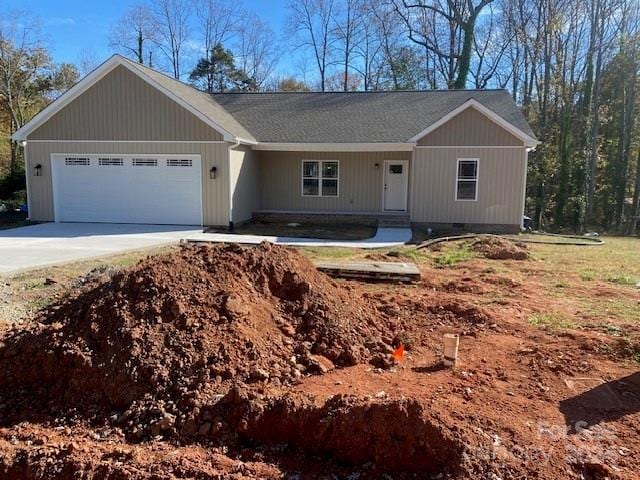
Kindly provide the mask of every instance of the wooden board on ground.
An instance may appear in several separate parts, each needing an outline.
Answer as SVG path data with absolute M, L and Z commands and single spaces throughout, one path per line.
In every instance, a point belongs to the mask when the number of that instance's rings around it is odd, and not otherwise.
M 400 281 L 409 282 L 419 281 L 421 277 L 420 271 L 415 264 L 410 263 L 366 261 L 360 262 L 337 262 L 319 261 L 314 263 L 319 270 L 331 276 L 342 278 Z

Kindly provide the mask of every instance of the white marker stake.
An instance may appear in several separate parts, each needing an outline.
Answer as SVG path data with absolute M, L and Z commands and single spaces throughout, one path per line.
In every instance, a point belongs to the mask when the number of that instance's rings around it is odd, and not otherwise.
M 444 334 L 444 365 L 448 367 L 452 367 L 456 365 L 458 356 L 459 336 L 458 334 Z

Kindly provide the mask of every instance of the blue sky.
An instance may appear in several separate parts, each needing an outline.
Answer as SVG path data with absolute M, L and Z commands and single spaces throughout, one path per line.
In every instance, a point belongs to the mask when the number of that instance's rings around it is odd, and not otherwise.
M 108 46 L 108 34 L 110 27 L 130 5 L 141 2 L 132 0 L 0 0 L 0 12 L 19 10 L 35 15 L 39 20 L 45 39 L 56 62 L 77 62 L 83 51 L 91 53 L 100 62 L 113 53 Z M 277 35 L 281 36 L 287 13 L 286 8 L 287 0 L 239 0 L 238 2 L 257 14 L 268 23 Z M 286 71 L 290 69 L 289 65 L 279 65 L 278 71 Z

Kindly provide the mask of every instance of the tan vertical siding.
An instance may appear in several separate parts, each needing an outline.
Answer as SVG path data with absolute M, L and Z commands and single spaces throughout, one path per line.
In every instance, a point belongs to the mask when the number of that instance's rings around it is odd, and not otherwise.
M 208 141 L 223 140 L 222 135 L 207 125 L 190 112 L 144 81 L 126 68 L 118 66 L 77 98 L 29 135 L 29 140 L 127 140 L 166 141 L 181 140 Z
M 261 151 L 258 153 L 261 196 L 260 208 L 264 210 L 338 212 L 380 212 L 382 208 L 382 180 L 384 160 L 410 160 L 412 152 L 301 152 Z M 339 197 L 303 197 L 301 193 L 302 189 L 302 159 L 307 160 L 339 160 Z
M 229 219 L 229 175 L 227 158 L 228 143 L 148 143 L 70 142 L 27 142 L 27 179 L 29 187 L 29 198 L 30 218 L 35 221 L 54 221 L 50 157 L 52 153 L 93 154 L 200 154 L 202 163 L 203 219 L 205 225 L 227 226 Z M 33 177 L 33 167 L 38 164 L 42 165 L 42 176 Z M 209 171 L 213 165 L 217 167 L 217 176 L 215 180 L 209 178 Z
M 411 182 L 411 218 L 412 222 L 497 224 L 506 225 L 517 225 L 521 224 L 526 156 L 524 148 L 462 148 L 416 148 L 414 155 Z M 479 158 L 477 201 L 455 201 L 457 158 Z
M 459 114 L 446 123 L 418 141 L 418 145 L 423 146 L 517 146 L 522 146 L 523 142 L 491 120 L 474 108 L 470 107 Z
M 256 153 L 247 146 L 238 146 L 229 150 L 231 201 L 231 220 L 236 223 L 250 220 L 254 211 L 258 209 L 260 198 L 260 187 L 258 177 L 259 174 Z

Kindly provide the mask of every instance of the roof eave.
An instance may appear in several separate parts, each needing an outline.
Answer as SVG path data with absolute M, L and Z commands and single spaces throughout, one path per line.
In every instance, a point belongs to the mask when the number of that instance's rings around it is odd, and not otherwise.
M 252 148 L 255 150 L 278 151 L 289 151 L 344 152 L 361 152 L 408 151 L 412 151 L 416 144 L 413 142 L 325 142 L 259 142 Z

